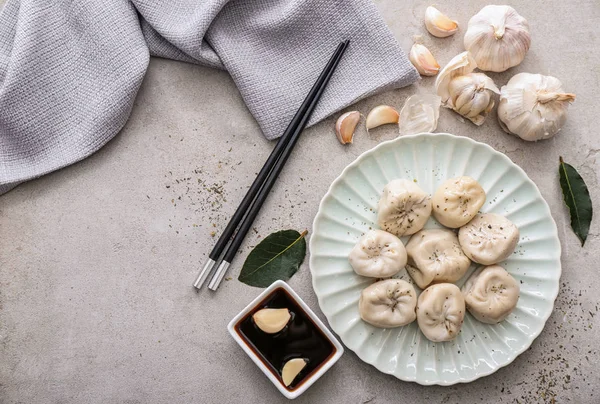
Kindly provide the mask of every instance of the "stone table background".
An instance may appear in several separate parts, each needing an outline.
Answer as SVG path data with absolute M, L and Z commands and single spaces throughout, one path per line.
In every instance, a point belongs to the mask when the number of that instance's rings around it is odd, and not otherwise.
M 367 132 L 360 128 L 352 146 L 340 146 L 333 132 L 335 116 L 306 131 L 231 269 L 230 276 L 217 293 L 195 293 L 190 285 L 213 243 L 212 232 L 219 233 L 273 146 L 263 138 L 227 73 L 182 63 L 153 58 L 129 122 L 118 136 L 96 154 L 82 162 L 20 186 L 0 198 L 0 403 L 257 403 L 287 402 L 227 334 L 226 323 L 261 291 L 236 281 L 239 270 L 249 250 L 273 230 L 310 228 L 320 200 L 332 180 L 361 153 L 397 135 L 392 125 Z M 533 45 L 522 65 L 492 77 L 500 87 L 514 74 L 522 71 L 554 75 L 577 97 L 563 131 L 552 140 L 529 144 L 503 133 L 493 115 L 481 128 L 458 120 L 449 110 L 442 110 L 438 130 L 463 135 L 488 143 L 520 165 L 538 185 L 557 222 L 563 249 L 561 291 L 546 328 L 530 349 L 497 373 L 466 385 L 425 387 L 383 374 L 347 351 L 335 367 L 298 399 L 297 403 L 426 403 L 533 402 L 600 403 L 598 291 L 600 287 L 598 260 L 600 225 L 596 217 L 585 248 L 581 248 L 569 225 L 558 184 L 557 167 L 559 154 L 582 172 L 594 200 L 598 202 L 600 173 L 597 99 L 600 81 L 600 3 L 589 1 L 508 2 L 530 21 Z M 486 4 L 483 0 L 462 2 L 438 1 L 439 6 L 463 25 L 459 35 L 441 40 L 427 35 L 421 21 L 428 1 L 376 0 L 377 6 L 406 51 L 410 48 L 412 36 L 420 33 L 442 66 L 463 49 L 462 39 L 468 19 Z M 372 97 L 353 106 L 364 113 L 382 102 L 400 107 L 410 94 L 432 91 L 433 79 L 428 77 L 415 86 Z M 323 319 L 313 292 L 307 259 L 289 283 Z

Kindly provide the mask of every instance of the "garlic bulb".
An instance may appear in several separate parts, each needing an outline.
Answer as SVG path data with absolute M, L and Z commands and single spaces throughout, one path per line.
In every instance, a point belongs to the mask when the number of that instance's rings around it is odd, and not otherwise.
M 424 45 L 418 44 L 414 44 L 411 49 L 409 54 L 409 58 L 411 62 L 415 67 L 420 74 L 426 76 L 435 76 L 438 72 L 440 67 L 438 63 L 432 54 Z
M 558 133 L 566 121 L 568 105 L 575 100 L 575 94 L 563 92 L 561 81 L 553 77 L 527 73 L 521 73 L 513 76 L 510 80 L 501 90 L 500 102 L 498 108 L 498 115 L 501 127 L 508 133 L 514 134 L 528 141 L 534 141 L 551 138 Z
M 429 132 L 433 132 L 437 127 L 441 102 L 441 97 L 431 94 L 417 94 L 408 98 L 400 112 L 399 127 L 399 131 L 401 135 L 405 135 Z
M 478 126 L 484 123 L 486 113 L 490 112 L 494 105 L 493 93 L 499 94 L 500 92 L 491 78 L 482 73 L 470 73 L 466 75 L 454 78 L 449 84 L 449 91 L 451 95 L 451 101 L 456 112 L 468 119 Z
M 493 107 L 495 103 L 493 97 L 493 93 L 499 94 L 500 92 L 491 78 L 482 73 L 472 73 L 475 68 L 477 68 L 477 64 L 468 51 L 466 51 L 453 58 L 442 70 L 437 77 L 435 85 L 437 94 L 441 97 L 443 106 L 452 109 L 456 112 L 472 121 L 475 125 L 480 125 L 485 121 L 485 116 Z
M 470 19 L 464 39 L 464 45 L 466 50 L 471 52 L 480 70 L 501 72 L 522 62 L 530 46 L 531 39 L 527 20 L 518 14 L 512 7 L 504 5 L 500 6 L 494 5 L 488 5 Z
M 429 6 L 426 10 L 425 15 L 425 24 L 427 29 L 430 34 L 436 37 L 442 38 L 447 37 L 454 34 L 458 29 L 458 23 L 445 15 L 433 6 Z

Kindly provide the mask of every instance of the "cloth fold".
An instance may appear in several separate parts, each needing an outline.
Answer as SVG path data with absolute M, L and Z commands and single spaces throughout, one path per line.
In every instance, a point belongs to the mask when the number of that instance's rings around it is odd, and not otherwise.
M 175 0 L 168 2 L 157 0 L 56 0 L 49 2 L 34 0 L 8 0 L 0 14 L 0 195 L 17 184 L 69 165 L 94 153 L 120 131 L 128 118 L 151 55 L 227 70 L 236 84 L 247 106 L 268 139 L 274 139 L 282 133 L 339 42 L 350 38 L 351 44 L 308 124 L 313 124 L 358 100 L 383 90 L 406 86 L 417 80 L 418 75 L 370 0 L 192 0 Z

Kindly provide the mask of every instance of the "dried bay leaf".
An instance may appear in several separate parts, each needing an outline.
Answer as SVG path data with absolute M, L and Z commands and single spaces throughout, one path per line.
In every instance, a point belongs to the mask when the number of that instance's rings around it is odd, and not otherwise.
M 574 167 L 567 163 L 566 164 L 561 156 L 559 159 L 559 178 L 564 200 L 569 210 L 571 219 L 571 227 L 580 240 L 583 247 L 588 235 L 589 229 L 593 214 L 592 203 L 588 189 L 583 179 Z
M 305 258 L 306 252 L 306 242 L 304 238 L 308 231 L 301 233 L 294 230 L 283 230 L 269 235 L 254 248 L 248 256 L 239 275 L 238 280 L 248 285 L 258 287 L 267 287 L 276 280 L 287 280 L 296 273 Z

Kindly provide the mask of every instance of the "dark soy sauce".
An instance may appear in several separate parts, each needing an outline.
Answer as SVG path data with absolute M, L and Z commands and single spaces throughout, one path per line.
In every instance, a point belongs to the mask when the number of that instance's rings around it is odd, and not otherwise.
M 304 311 L 283 288 L 276 289 L 243 318 L 237 324 L 235 328 L 240 336 L 282 383 L 281 372 L 285 363 L 290 359 L 301 358 L 309 361 L 287 389 L 292 391 L 301 384 L 305 378 L 315 371 L 335 353 L 336 349 L 328 339 L 313 322 Z M 291 314 L 291 318 L 287 326 L 277 334 L 268 334 L 260 330 L 255 324 L 252 315 L 259 310 L 264 308 L 287 308 Z

